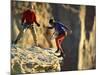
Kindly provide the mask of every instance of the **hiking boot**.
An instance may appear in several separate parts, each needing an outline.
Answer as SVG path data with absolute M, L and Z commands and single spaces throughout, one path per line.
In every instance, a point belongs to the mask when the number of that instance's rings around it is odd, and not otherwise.
M 57 57 L 63 57 L 64 59 L 65 55 L 65 54 L 61 52 L 59 56 Z
M 16 40 L 11 43 L 13 44 L 17 44 L 17 40 Z
M 57 53 L 59 52 L 59 48 L 54 52 Z

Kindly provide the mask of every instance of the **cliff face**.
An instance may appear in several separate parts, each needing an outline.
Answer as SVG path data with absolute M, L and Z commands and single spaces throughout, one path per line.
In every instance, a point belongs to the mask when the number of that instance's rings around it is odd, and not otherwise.
M 79 16 L 80 8 L 80 6 L 78 5 L 69 5 L 65 4 L 67 5 L 57 4 L 51 4 L 52 12 L 53 15 L 55 19 L 58 19 L 56 20 L 60 21 L 70 28 L 71 28 L 72 32 L 72 34 L 68 36 L 66 36 L 62 44 L 63 49 L 66 55 L 64 58 L 65 59 L 62 67 L 62 71 L 64 71 L 69 70 L 67 71 L 73 70 L 77 70 L 78 60 L 78 55 L 79 47 L 78 49 L 79 45 L 81 30 L 81 24 Z
M 62 62 L 62 57 L 60 60 L 55 53 L 55 50 L 57 50 L 52 48 L 56 48 L 55 40 L 49 40 L 49 36 L 52 34 L 53 30 L 50 30 L 52 31 L 46 29 L 46 28 L 48 25 L 48 20 L 52 17 L 51 12 L 51 10 L 49 4 L 42 3 L 38 3 L 32 2 L 33 3 L 28 2 L 18 1 L 13 1 L 12 4 L 12 11 L 11 9 L 12 14 L 11 19 L 12 19 L 11 32 L 11 41 L 14 41 L 18 35 L 21 30 L 22 30 L 21 21 L 21 17 L 23 12 L 28 6 L 29 5 L 33 6 L 33 9 L 36 14 L 36 16 L 37 20 L 40 25 L 40 27 L 37 27 L 34 23 L 35 29 L 35 33 L 37 41 L 39 47 L 35 47 L 34 39 L 30 30 L 27 30 L 24 34 L 22 38 L 18 41 L 17 45 L 13 45 L 12 43 L 11 52 L 11 70 L 12 75 L 18 74 L 21 73 L 30 73 L 47 72 L 54 72 L 61 71 L 60 64 L 61 60 Z M 50 48 L 51 49 L 46 49 L 46 48 Z M 57 54 L 60 55 L 60 53 Z
M 51 47 L 56 47 L 55 42 L 55 40 L 49 40 L 48 38 L 52 32 L 53 30 L 50 31 L 49 29 L 48 32 L 46 28 L 49 24 L 48 23 L 49 20 L 52 16 L 51 12 L 51 8 L 50 8 L 49 4 L 43 3 L 27 2 L 19 1 L 13 1 L 12 4 L 12 26 L 11 26 L 12 28 L 11 33 L 12 31 L 11 38 L 12 36 L 12 41 L 14 41 L 18 35 L 21 30 L 22 30 L 21 23 L 21 18 L 22 14 L 28 6 L 29 5 L 31 5 L 33 8 L 33 10 L 36 14 L 37 21 L 40 25 L 40 27 L 37 27 L 36 24 L 34 24 L 35 28 L 35 33 L 38 45 L 44 48 Z M 21 45 L 24 47 L 31 46 L 31 45 L 35 45 L 34 43 L 34 39 L 32 35 L 30 30 L 27 30 L 24 34 L 23 38 L 17 43 Z
M 57 55 L 56 53 L 55 55 L 55 50 L 57 50 L 52 48 L 48 49 L 44 49 L 39 47 L 34 47 L 36 46 L 29 48 L 23 48 L 17 45 L 12 45 L 11 50 L 11 67 L 12 73 L 11 71 L 12 75 L 13 75 L 25 73 L 25 74 L 27 73 L 31 73 L 29 74 L 33 73 L 48 72 L 57 72 L 61 70 L 60 65 L 60 64 L 62 60 L 62 58 L 58 58 Z
M 64 58 L 66 60 L 62 61 L 64 62 L 62 67 L 62 71 L 65 70 L 63 71 L 70 70 L 75 70 L 80 69 L 78 70 L 82 69 L 80 70 L 87 69 L 94 69 L 96 68 L 95 64 L 96 66 L 96 22 L 95 24 L 96 19 L 95 10 L 95 6 L 75 5 L 71 5 L 65 4 L 67 5 L 57 4 L 51 4 L 52 9 L 52 13 L 55 19 L 59 20 L 65 24 L 66 25 L 70 25 L 72 30 L 72 34 L 69 36 L 65 37 L 64 41 L 62 45 L 63 48 L 66 55 Z
M 89 7 L 90 8 L 88 9 L 93 11 L 90 11 L 89 12 L 89 13 L 86 13 L 87 11 L 86 11 L 88 7 L 82 6 L 81 7 L 80 13 L 81 25 L 81 38 L 79 46 L 79 55 L 78 59 L 79 57 L 78 65 L 78 69 L 82 70 L 83 69 L 95 69 L 96 67 L 96 18 L 94 13 L 95 11 L 93 6 L 93 8 Z M 87 21 L 86 22 L 87 16 L 89 20 Z M 91 14 L 90 12 L 93 12 Z M 92 24 L 91 22 L 92 20 Z M 90 15 L 87 15 L 88 14 Z M 94 15 L 91 15 L 92 14 Z M 87 33 L 88 31 L 88 34 Z M 87 37 L 88 36 L 88 39 Z
M 56 48 L 56 45 L 55 40 L 51 40 L 49 39 L 52 34 L 54 30 L 47 30 L 46 28 L 48 25 L 48 20 L 52 17 L 53 17 L 57 20 L 60 21 L 66 25 L 71 25 L 69 26 L 72 30 L 72 34 L 70 36 L 66 36 L 62 44 L 63 49 L 66 56 L 64 57 L 63 64 L 61 67 L 61 71 L 73 70 L 84 69 L 91 69 L 96 67 L 96 30 L 96 22 L 95 24 L 96 19 L 95 19 L 96 17 L 94 13 L 95 10 L 90 10 L 96 6 L 89 6 L 73 5 L 63 4 L 65 5 L 59 4 L 46 3 L 32 2 L 14 1 L 12 3 L 12 13 L 11 20 L 12 18 L 11 33 L 11 41 L 14 41 L 19 33 L 20 30 L 22 30 L 21 23 L 21 17 L 22 13 L 28 6 L 29 5 L 33 6 L 33 9 L 36 14 L 37 20 L 40 24 L 40 27 L 37 27 L 34 23 L 35 27 L 35 33 L 38 44 L 39 47 L 37 47 L 33 48 L 35 44 L 34 42 L 34 38 L 33 38 L 30 30 L 28 30 L 25 32 L 23 37 L 19 41 L 17 45 L 21 46 L 20 50 L 19 48 L 18 50 L 22 52 L 27 52 L 32 55 L 33 51 L 30 52 L 31 47 L 33 50 L 36 49 L 40 49 L 44 52 L 46 52 L 42 49 L 45 48 Z M 31 70 L 29 69 L 28 71 L 27 66 L 20 70 L 20 72 L 24 73 L 28 72 L 32 73 L 37 72 L 41 72 L 40 70 L 38 71 L 33 68 L 34 71 L 30 72 Z M 17 51 L 17 49 L 16 49 L 12 47 L 12 53 L 14 53 L 14 58 L 13 57 L 12 64 L 14 59 L 15 61 L 16 55 L 13 51 Z M 17 70 L 15 69 L 17 68 L 13 66 L 13 71 Z M 44 73 L 47 69 L 45 71 L 44 68 L 41 64 Z M 17 56 L 18 60 L 22 58 Z M 18 51 L 18 54 L 23 56 L 23 54 L 20 54 Z M 56 70 L 55 71 L 60 71 L 56 68 L 55 68 Z M 36 58 L 38 56 L 37 54 Z M 29 48 L 28 50 L 26 49 Z M 19 62 L 18 64 L 20 65 Z M 56 49 L 52 49 L 54 50 Z M 29 53 L 28 51 L 29 49 Z M 30 60 L 29 58 L 28 60 Z M 54 69 L 52 70 L 54 71 Z M 26 57 L 25 58 L 26 60 Z M 21 63 L 21 60 L 20 61 Z M 58 60 L 57 61 L 58 63 Z M 25 68 L 27 69 L 24 69 Z

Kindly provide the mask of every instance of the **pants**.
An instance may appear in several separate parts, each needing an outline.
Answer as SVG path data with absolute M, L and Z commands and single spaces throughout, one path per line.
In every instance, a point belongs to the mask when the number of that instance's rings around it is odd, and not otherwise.
M 65 35 L 65 33 L 61 33 L 63 34 L 57 35 L 59 36 L 55 39 L 56 41 L 57 48 L 61 50 L 61 53 L 64 53 L 62 48 L 61 45 L 64 39 Z
M 23 25 L 22 31 L 21 29 L 20 32 L 17 37 L 15 41 L 15 44 L 17 44 L 17 43 L 21 38 L 22 37 L 23 37 L 24 32 L 25 28 L 26 30 L 29 29 L 30 29 L 33 36 L 34 42 L 37 46 L 37 42 L 35 30 L 33 26 L 32 25 L 28 25 L 27 24 Z

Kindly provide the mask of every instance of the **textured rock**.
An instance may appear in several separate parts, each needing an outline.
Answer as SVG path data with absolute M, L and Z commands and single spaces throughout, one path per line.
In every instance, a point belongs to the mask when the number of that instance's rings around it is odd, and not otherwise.
M 11 49 L 11 64 L 12 64 L 11 66 L 12 74 L 27 73 L 31 73 L 46 72 L 53 72 L 60 71 L 60 63 L 62 60 L 62 58 L 58 58 L 55 53 L 54 53 L 56 49 L 43 49 L 39 47 L 35 47 L 27 48 L 26 49 L 22 48 L 17 45 L 13 45 Z
M 81 23 L 81 38 L 79 48 L 79 55 L 78 68 L 79 70 L 88 69 L 95 69 L 96 67 L 96 17 L 94 17 L 94 22 L 93 20 L 94 24 L 90 26 L 94 26 L 93 27 L 90 33 L 89 34 L 90 36 L 88 40 L 86 37 L 86 30 L 85 23 L 84 23 L 86 12 L 85 14 L 86 10 L 86 8 L 87 7 L 83 6 L 82 5 L 80 13 Z M 88 22 L 90 23 L 89 20 Z
M 47 30 L 46 27 L 48 26 L 48 22 L 51 17 L 53 17 L 58 20 L 59 20 L 66 25 L 71 25 L 71 28 L 73 32 L 71 35 L 72 36 L 65 37 L 64 41 L 62 45 L 64 50 L 64 52 L 66 55 L 64 59 L 62 67 L 62 71 L 78 70 L 87 69 L 91 69 L 96 67 L 96 39 L 96 25 L 94 22 L 93 28 L 89 34 L 90 36 L 89 40 L 86 39 L 86 31 L 88 28 L 90 29 L 92 25 L 91 24 L 88 20 L 87 20 L 90 25 L 86 27 L 85 24 L 85 20 L 86 14 L 85 10 L 84 5 L 82 7 L 78 5 L 70 5 L 71 10 L 67 9 L 65 8 L 68 6 L 69 8 L 69 5 L 66 5 L 65 6 L 65 7 L 59 4 L 50 4 L 46 3 L 36 2 L 33 1 L 31 5 L 35 8 L 33 9 L 36 14 L 37 20 L 40 24 L 41 25 L 40 27 L 36 27 L 36 33 L 38 45 L 43 48 L 56 48 L 56 45 L 55 40 L 49 40 L 48 37 L 52 34 L 53 30 Z M 12 21 L 11 30 L 11 41 L 13 42 L 16 38 L 20 30 L 22 29 L 20 23 L 21 25 L 21 15 L 23 11 L 27 8 L 30 2 L 22 1 L 13 1 L 12 4 L 12 8 L 11 13 L 12 13 L 11 17 Z M 18 43 L 22 47 L 19 49 L 27 48 L 27 47 L 31 49 L 31 45 L 34 45 L 34 38 L 33 38 L 31 33 L 30 30 L 27 30 L 24 36 Z M 30 62 L 31 63 L 26 63 L 26 64 L 29 68 L 34 65 Z M 12 54 L 12 58 L 18 55 L 17 54 L 16 52 L 13 56 Z M 74 9 L 74 11 L 77 10 L 76 14 L 75 12 L 71 11 Z M 15 68 L 18 64 L 18 61 L 15 66 L 14 66 Z M 90 17 L 92 13 L 93 13 L 92 10 L 90 15 Z M 19 67 L 18 71 L 19 72 L 20 67 Z M 51 53 L 52 55 L 52 52 Z
M 26 1 L 28 2 L 24 1 L 12 1 L 12 12 L 11 10 L 12 14 L 12 24 L 11 35 L 12 39 L 10 40 L 14 41 L 18 35 L 19 33 L 22 29 L 21 22 L 21 18 L 22 14 L 28 6 L 29 4 L 34 7 L 33 8 L 33 9 L 36 15 L 37 21 L 40 25 L 40 27 L 37 27 L 35 23 L 34 22 L 35 27 L 35 31 L 37 42 L 40 46 L 44 48 L 51 47 L 56 48 L 55 40 L 50 40 L 48 39 L 49 35 L 53 30 L 48 30 L 48 31 L 47 33 L 47 28 L 46 28 L 49 24 L 48 22 L 51 17 L 52 17 L 50 5 L 46 3 L 44 3 L 34 2 L 34 1 L 30 3 L 31 2 Z M 28 46 L 28 45 L 32 45 L 35 44 L 34 41 L 34 39 L 30 30 L 28 30 L 24 33 L 24 37 L 17 42 L 24 47 L 24 48 Z

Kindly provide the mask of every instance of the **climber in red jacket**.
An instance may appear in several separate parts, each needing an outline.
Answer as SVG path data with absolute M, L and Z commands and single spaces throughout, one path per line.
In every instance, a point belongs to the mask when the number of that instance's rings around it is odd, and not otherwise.
M 34 12 L 32 9 L 33 8 L 28 7 L 30 8 L 26 8 L 28 9 L 22 13 L 21 23 L 22 27 L 22 31 L 21 29 L 20 32 L 14 43 L 16 44 L 20 39 L 23 35 L 24 30 L 28 28 L 31 30 L 35 44 L 37 44 L 36 36 L 33 26 L 34 24 L 32 23 L 36 23 L 39 28 L 40 24 L 37 22 L 35 13 Z
M 29 25 L 33 24 L 34 22 L 39 26 L 40 26 L 36 20 L 36 16 L 34 12 L 31 10 L 30 9 L 26 10 L 24 13 L 23 11 L 22 18 L 22 25 L 26 24 Z

